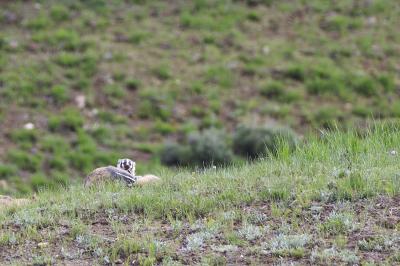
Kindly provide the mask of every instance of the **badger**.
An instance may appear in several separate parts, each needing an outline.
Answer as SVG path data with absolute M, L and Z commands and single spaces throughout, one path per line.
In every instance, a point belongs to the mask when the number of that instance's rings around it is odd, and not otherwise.
M 98 183 L 106 181 L 116 180 L 120 180 L 126 183 L 128 187 L 135 185 L 142 185 L 148 183 L 154 182 L 160 180 L 160 178 L 154 175 L 136 176 L 135 172 L 135 168 L 136 164 L 134 161 L 124 158 L 126 159 L 118 159 L 116 167 L 112 166 L 101 167 L 94 170 L 88 174 L 84 181 L 85 186 L 89 186 Z

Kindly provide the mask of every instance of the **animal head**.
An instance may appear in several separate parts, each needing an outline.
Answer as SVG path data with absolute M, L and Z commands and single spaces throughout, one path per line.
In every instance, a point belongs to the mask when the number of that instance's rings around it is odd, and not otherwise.
M 135 175 L 135 167 L 136 163 L 133 161 L 129 159 L 125 158 L 126 159 L 119 159 L 117 163 L 117 167 L 125 170 L 129 172 L 130 174 Z

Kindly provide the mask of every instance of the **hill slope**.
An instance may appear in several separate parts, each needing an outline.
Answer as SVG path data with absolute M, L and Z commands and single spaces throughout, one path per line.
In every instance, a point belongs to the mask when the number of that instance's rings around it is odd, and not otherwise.
M 325 135 L 322 140 L 313 140 L 290 155 L 286 149 L 279 150 L 277 158 L 260 161 L 252 165 L 192 173 L 167 171 L 158 174 L 163 178 L 162 183 L 141 187 L 127 188 L 117 184 L 113 184 L 91 189 L 75 186 L 57 191 L 44 191 L 38 194 L 34 203 L 23 207 L 10 208 L 0 213 L 1 228 L 0 235 L 0 264 L 20 264 L 35 263 L 40 266 L 49 263 L 81 265 L 120 263 L 147 265 L 157 264 L 174 265 L 201 263 L 209 265 L 238 264 L 292 263 L 325 265 L 334 263 L 345 264 L 384 264 L 392 265 L 400 263 L 400 207 L 399 151 L 400 137 L 397 128 L 388 129 L 379 127 L 362 137 L 352 133 L 334 133 Z
M 25 193 L 41 187 L 68 183 L 71 177 L 80 177 L 95 167 L 114 163 L 120 157 L 128 157 L 139 161 L 142 169 L 145 161 L 157 164 L 158 152 L 165 139 L 181 140 L 189 133 L 212 127 L 222 128 L 230 132 L 239 124 L 243 123 L 273 126 L 279 124 L 289 125 L 301 133 L 313 127 L 330 127 L 336 122 L 342 125 L 361 123 L 370 115 L 376 118 L 391 118 L 400 116 L 399 95 L 399 6 L 395 0 L 353 1 L 272 1 L 215 1 L 211 0 L 183 1 L 38 1 L 2 1 L 0 16 L 0 162 L 1 193 Z

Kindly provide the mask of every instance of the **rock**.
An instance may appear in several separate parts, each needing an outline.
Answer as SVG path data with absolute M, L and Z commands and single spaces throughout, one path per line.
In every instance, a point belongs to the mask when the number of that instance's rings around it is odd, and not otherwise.
M 85 95 L 77 95 L 75 98 L 75 103 L 77 104 L 78 108 L 82 109 L 85 108 L 86 104 L 86 99 Z
M 26 123 L 24 126 L 24 129 L 28 130 L 32 130 L 36 127 L 35 126 L 33 123 L 29 122 L 30 123 Z

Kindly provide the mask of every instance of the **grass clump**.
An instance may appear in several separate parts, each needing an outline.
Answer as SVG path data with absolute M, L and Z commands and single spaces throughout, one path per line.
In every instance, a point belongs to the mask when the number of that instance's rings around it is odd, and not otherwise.
M 16 166 L 12 164 L 0 164 L 0 179 L 7 179 L 12 176 L 16 174 L 17 170 Z
M 65 21 L 69 19 L 70 15 L 70 12 L 66 6 L 58 4 L 54 5 L 53 5 L 50 10 L 50 16 L 54 21 L 59 22 Z
M 335 15 L 327 16 L 325 20 L 321 26 L 324 30 L 331 31 L 335 31 L 341 33 L 343 33 L 349 30 L 354 30 L 362 26 L 362 22 L 357 18 L 350 17 L 337 14 L 338 15 Z
M 42 157 L 38 154 L 29 154 L 26 152 L 22 150 L 16 149 L 11 149 L 7 154 L 7 160 L 18 166 L 18 168 L 31 172 L 35 172 L 39 170 L 41 168 L 42 162 Z
M 69 98 L 68 91 L 66 87 L 62 85 L 57 85 L 51 88 L 51 96 L 56 104 L 59 105 L 64 104 Z
M 84 120 L 78 110 L 73 108 L 68 108 L 63 111 L 61 115 L 55 115 L 49 118 L 48 125 L 50 131 L 55 132 L 74 131 L 78 131 L 83 126 L 84 122 Z
M 155 76 L 161 80 L 167 80 L 173 77 L 170 70 L 168 66 L 166 65 L 161 65 L 153 69 L 153 72 Z
M 325 222 L 321 225 L 321 231 L 324 233 L 334 235 L 344 234 L 348 234 L 353 229 L 355 225 L 354 224 L 352 215 L 344 213 L 338 213 L 332 212 L 329 216 Z
M 39 137 L 37 131 L 33 129 L 32 130 L 26 129 L 16 129 L 11 132 L 10 135 L 11 140 L 16 143 L 21 147 L 28 148 L 32 146 L 32 145 L 36 143 Z
M 284 84 L 278 81 L 273 81 L 275 82 L 271 82 L 265 85 L 260 88 L 260 93 L 264 96 L 271 98 L 278 98 L 282 96 L 284 94 L 285 90 Z
M 138 45 L 140 44 L 150 36 L 151 35 L 147 32 L 141 31 L 136 31 L 132 33 L 131 33 L 128 38 L 129 42 L 133 44 Z

